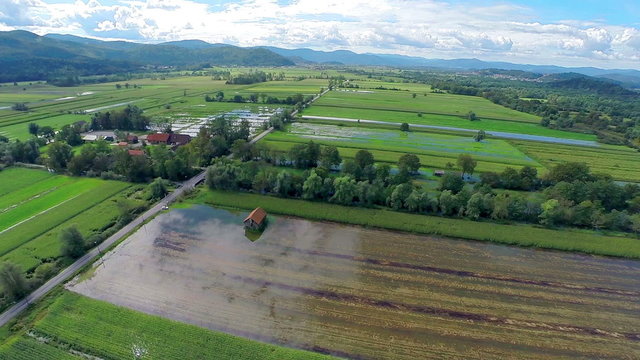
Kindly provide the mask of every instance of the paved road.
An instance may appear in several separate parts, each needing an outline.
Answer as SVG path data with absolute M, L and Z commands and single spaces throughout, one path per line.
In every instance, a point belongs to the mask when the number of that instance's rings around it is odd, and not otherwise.
M 568 139 L 545 136 L 533 135 L 494 131 L 485 131 L 487 135 L 490 135 L 501 138 L 526 140 L 533 141 L 583 146 L 596 147 L 600 146 L 597 142 L 593 141 Z M 325 120 L 351 122 L 356 122 L 389 125 L 395 125 L 400 126 L 401 122 L 391 122 L 375 120 L 359 119 L 334 117 L 316 116 L 301 116 L 302 119 L 317 120 Z M 478 130 L 453 127 L 416 124 L 410 124 L 411 127 L 436 129 L 458 131 L 463 132 L 476 133 Z

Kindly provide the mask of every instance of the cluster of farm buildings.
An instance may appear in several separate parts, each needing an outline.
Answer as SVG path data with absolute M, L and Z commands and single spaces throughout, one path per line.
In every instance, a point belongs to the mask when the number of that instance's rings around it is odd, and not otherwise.
M 170 147 L 174 150 L 181 146 L 188 144 L 191 140 L 191 136 L 186 134 L 166 133 L 157 133 L 139 136 L 130 134 L 124 139 L 120 139 L 116 142 L 116 136 L 114 132 L 110 131 L 97 131 L 95 132 L 82 133 L 82 138 L 85 143 L 101 140 L 109 142 L 114 146 L 128 149 L 129 154 L 133 156 L 142 156 L 145 154 L 143 150 L 139 149 L 145 144 L 152 145 L 158 145 L 162 144 Z

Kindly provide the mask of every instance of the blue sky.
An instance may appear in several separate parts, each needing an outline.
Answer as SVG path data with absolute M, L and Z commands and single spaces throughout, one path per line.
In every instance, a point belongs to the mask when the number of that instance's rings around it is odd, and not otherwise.
M 640 0 L 612 0 L 606 1 L 584 0 L 476 0 L 243 0 L 239 1 L 169 0 L 0 0 L 0 30 L 24 29 L 38 33 L 65 33 L 103 39 L 117 39 L 152 43 L 184 39 L 199 39 L 242 46 L 269 45 L 290 48 L 306 47 L 321 50 L 347 49 L 358 52 L 389 53 L 436 58 L 471 58 L 522 63 L 640 69 Z

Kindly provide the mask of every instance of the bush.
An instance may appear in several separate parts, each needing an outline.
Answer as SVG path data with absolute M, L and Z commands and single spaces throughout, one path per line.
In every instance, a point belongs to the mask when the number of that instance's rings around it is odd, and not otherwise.
M 56 275 L 58 271 L 58 266 L 54 263 L 43 263 L 37 267 L 34 273 L 34 275 L 35 279 L 36 279 L 42 283 L 49 279 L 50 278 Z

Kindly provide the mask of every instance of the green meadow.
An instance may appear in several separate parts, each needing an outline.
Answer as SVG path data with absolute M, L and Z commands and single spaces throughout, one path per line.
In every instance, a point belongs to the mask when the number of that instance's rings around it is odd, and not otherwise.
M 278 360 L 299 359 L 328 359 L 329 357 L 319 354 L 262 343 L 219 332 L 210 331 L 206 329 L 138 312 L 101 301 L 91 299 L 64 290 L 52 301 L 50 305 L 36 314 L 27 330 L 7 338 L 0 348 L 0 359 L 84 359 L 88 358 L 115 359 L 230 359 Z
M 451 115 L 466 117 L 469 111 L 473 111 L 481 119 L 505 120 L 538 124 L 541 119 L 537 116 L 520 112 L 495 104 L 488 100 L 480 97 L 449 94 L 431 93 L 429 87 L 425 86 L 423 91 L 416 89 L 412 91 L 363 90 L 353 89 L 334 91 L 326 95 L 315 104 L 319 106 L 355 109 L 366 109 L 405 112 L 415 114 L 421 112 L 426 114 Z M 374 86 L 374 82 L 369 86 Z
M 74 225 L 87 237 L 114 225 L 119 214 L 115 202 L 131 184 L 114 181 L 107 181 L 91 178 L 76 178 L 58 175 L 52 175 L 44 171 L 20 168 L 10 168 L 0 172 L 0 183 L 10 185 L 9 191 L 5 192 L 0 199 L 0 260 L 9 260 L 21 266 L 24 271 L 30 272 L 43 262 L 51 261 L 60 257 L 60 245 L 58 234 L 62 229 Z
M 628 147 L 602 144 L 597 148 L 545 143 L 539 143 L 527 141 L 513 140 L 509 142 L 529 156 L 545 166 L 550 167 L 563 162 L 583 162 L 589 165 L 593 172 L 610 175 L 617 180 L 635 182 L 640 182 L 640 153 L 637 151 Z

